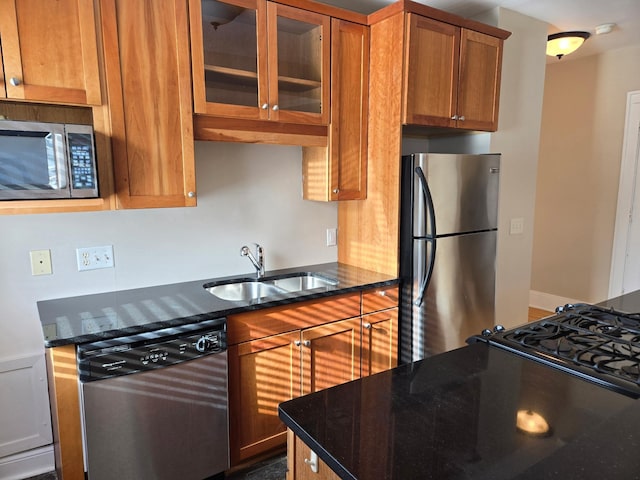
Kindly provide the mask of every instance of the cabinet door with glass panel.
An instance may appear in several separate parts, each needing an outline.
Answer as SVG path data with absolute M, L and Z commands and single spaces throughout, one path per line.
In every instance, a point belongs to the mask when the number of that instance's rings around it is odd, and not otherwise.
M 251 119 L 299 123 L 328 124 L 329 83 L 325 81 L 329 76 L 329 45 L 330 19 L 326 16 L 261 0 L 190 0 L 195 113 Z

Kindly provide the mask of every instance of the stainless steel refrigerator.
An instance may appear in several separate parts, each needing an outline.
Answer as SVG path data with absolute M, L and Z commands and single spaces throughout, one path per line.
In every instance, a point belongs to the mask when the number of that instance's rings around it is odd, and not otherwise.
M 402 280 L 400 338 L 400 361 L 407 363 L 463 346 L 467 338 L 494 324 L 495 300 L 495 276 L 500 158 L 500 154 L 468 155 L 434 154 L 418 153 L 402 157 L 400 239 L 400 276 Z

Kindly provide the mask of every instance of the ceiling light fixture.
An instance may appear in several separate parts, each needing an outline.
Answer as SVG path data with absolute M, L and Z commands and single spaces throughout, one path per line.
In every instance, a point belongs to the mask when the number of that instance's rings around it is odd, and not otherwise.
M 568 32 L 562 32 L 553 34 L 548 36 L 546 54 L 550 56 L 556 56 L 559 60 L 565 55 L 572 53 L 576 50 L 590 37 L 590 33 L 582 31 L 572 31 Z

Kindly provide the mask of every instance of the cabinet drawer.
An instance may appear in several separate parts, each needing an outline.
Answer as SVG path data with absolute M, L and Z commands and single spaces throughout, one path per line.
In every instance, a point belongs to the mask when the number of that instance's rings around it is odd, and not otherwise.
M 393 286 L 383 287 L 368 291 L 362 293 L 362 313 L 365 314 L 399 306 L 398 305 L 399 299 L 399 289 L 397 285 Z
M 229 316 L 227 326 L 228 343 L 231 345 L 247 341 L 327 323 L 360 315 L 360 293 L 350 293 L 337 296 L 309 301 L 305 301 L 272 308 L 268 308 Z

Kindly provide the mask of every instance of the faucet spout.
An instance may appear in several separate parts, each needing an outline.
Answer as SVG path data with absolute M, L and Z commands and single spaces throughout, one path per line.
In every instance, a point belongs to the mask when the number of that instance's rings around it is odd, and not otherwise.
M 248 246 L 244 246 L 241 248 L 240 255 L 248 258 L 256 269 L 256 275 L 258 279 L 264 276 L 265 274 L 264 248 L 258 244 L 255 244 L 255 255 L 253 254 Z

